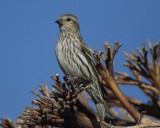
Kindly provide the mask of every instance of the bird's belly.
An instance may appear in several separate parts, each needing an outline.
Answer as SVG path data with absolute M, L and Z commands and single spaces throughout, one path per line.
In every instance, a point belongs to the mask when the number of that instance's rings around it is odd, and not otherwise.
M 71 60 L 68 61 L 64 55 L 60 53 L 58 59 L 60 66 L 62 69 L 65 75 L 69 76 L 74 77 L 82 78 L 83 77 L 82 73 L 79 69 L 78 65 L 76 64 Z
M 65 75 L 72 77 L 74 77 L 86 80 L 91 79 L 89 78 L 90 76 L 88 72 L 87 73 L 86 67 L 82 66 L 80 60 L 78 58 L 77 59 L 75 55 L 71 57 L 67 57 L 70 55 L 67 55 L 67 53 L 64 54 L 61 49 L 57 49 L 56 53 L 57 55 L 57 59 L 61 68 L 63 71 Z M 87 61 L 86 63 L 88 63 Z

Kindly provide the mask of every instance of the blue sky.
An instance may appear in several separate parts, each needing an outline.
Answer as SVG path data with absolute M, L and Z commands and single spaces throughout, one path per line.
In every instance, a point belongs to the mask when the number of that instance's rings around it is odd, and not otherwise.
M 84 0 L 78 1 L 72 0 L 68 1 L 64 0 L 55 1 L 51 0 L 43 1 L 45 0 L 33 0 L 35 1 L 27 0 L 1 0 L 0 3 L 0 88 L 0 117 L 9 117 L 15 120 L 17 116 L 21 114 L 25 107 L 32 104 L 30 102 L 34 97 L 29 90 L 31 89 L 38 90 L 39 84 L 49 84 L 50 88 L 53 83 L 49 75 L 58 73 L 63 75 L 57 63 L 54 52 L 59 33 L 59 28 L 54 22 L 61 14 L 70 13 L 75 15 L 78 17 L 81 27 L 81 32 L 85 41 L 92 49 L 103 50 L 103 43 L 107 41 L 112 44 L 116 41 L 120 41 L 123 45 L 120 50 L 115 59 L 115 67 L 116 71 L 128 71 L 121 65 L 126 61 L 122 54 L 123 51 L 136 50 L 137 47 L 140 47 L 142 42 L 147 42 L 148 38 L 154 43 L 160 40 L 160 7 L 159 9 L 160 1 L 156 0 L 129 0 L 131 1 L 125 0 Z M 127 94 L 145 101 L 145 97 L 141 94 L 139 90 L 127 87 L 122 90 Z

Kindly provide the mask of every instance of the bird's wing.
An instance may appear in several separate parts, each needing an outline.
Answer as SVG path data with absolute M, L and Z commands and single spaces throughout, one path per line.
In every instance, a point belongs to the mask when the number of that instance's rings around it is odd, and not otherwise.
M 95 66 L 95 64 L 91 55 L 92 53 L 93 55 L 93 50 L 90 48 L 84 43 L 83 42 L 81 46 L 83 47 L 81 47 L 82 49 L 83 54 L 87 59 L 88 62 L 91 66 L 93 70 L 95 75 L 98 79 L 99 80 L 99 76 L 97 70 Z M 101 81 L 99 81 L 99 82 L 100 82 Z

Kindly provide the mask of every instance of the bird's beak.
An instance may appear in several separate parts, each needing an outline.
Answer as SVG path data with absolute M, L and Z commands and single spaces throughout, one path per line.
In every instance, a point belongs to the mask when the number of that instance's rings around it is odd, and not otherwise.
M 59 19 L 54 22 L 60 25 L 62 24 L 62 23 L 61 19 Z
M 59 20 L 56 20 L 55 23 L 59 24 Z

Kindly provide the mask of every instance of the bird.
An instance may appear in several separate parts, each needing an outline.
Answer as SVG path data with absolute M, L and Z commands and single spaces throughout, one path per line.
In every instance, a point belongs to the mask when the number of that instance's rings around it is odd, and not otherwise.
M 109 110 L 103 99 L 102 94 L 100 87 L 100 77 L 97 70 L 96 69 L 94 62 L 92 58 L 90 50 L 86 44 L 85 43 L 81 35 L 79 22 L 76 16 L 71 14 L 64 14 L 59 17 L 56 21 L 54 22 L 58 24 L 60 30 L 60 34 L 58 40 L 56 44 L 56 48 L 55 52 L 58 63 L 60 67 L 65 75 L 71 78 L 76 78 L 76 81 L 80 84 L 81 84 L 85 85 L 89 87 L 86 91 L 90 95 L 92 99 L 95 104 L 99 117 L 99 121 L 102 122 L 106 116 L 108 119 L 113 119 L 112 113 Z

